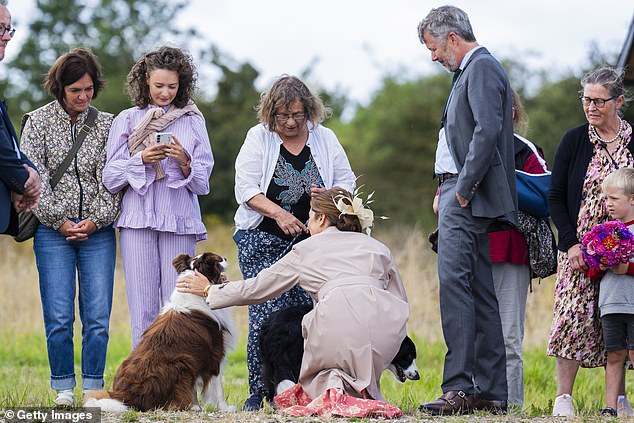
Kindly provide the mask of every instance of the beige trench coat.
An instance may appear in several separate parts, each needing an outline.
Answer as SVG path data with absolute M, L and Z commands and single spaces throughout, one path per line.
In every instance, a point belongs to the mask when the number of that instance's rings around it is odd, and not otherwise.
M 212 308 L 256 304 L 275 297 L 297 285 L 303 288 L 313 299 L 316 307 L 303 318 L 304 353 L 299 382 L 310 397 L 315 398 L 330 388 L 339 388 L 352 395 L 361 396 L 365 389 L 372 399 L 384 400 L 380 392 L 379 378 L 398 351 L 406 332 L 406 323 L 409 317 L 409 306 L 401 279 L 388 247 L 365 234 L 340 231 L 334 227 L 328 227 L 322 232 L 299 243 L 285 256 L 271 267 L 260 272 L 255 278 L 213 286 L 206 300 Z

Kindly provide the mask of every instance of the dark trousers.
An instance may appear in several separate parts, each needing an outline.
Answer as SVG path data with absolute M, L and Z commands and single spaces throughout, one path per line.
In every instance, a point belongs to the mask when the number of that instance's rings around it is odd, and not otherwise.
M 443 181 L 440 188 L 438 262 L 440 305 L 443 332 L 447 348 L 444 367 L 442 391 L 461 390 L 468 394 L 477 394 L 484 399 L 495 400 L 507 400 L 506 364 L 504 343 L 498 306 L 492 278 L 487 229 L 492 220 L 472 216 L 470 206 L 461 208 L 455 196 L 455 186 L 457 178 Z

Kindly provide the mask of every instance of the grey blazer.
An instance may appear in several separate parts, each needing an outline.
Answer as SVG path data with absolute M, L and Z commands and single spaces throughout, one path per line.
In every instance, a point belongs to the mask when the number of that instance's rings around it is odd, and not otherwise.
M 498 218 L 516 224 L 517 201 L 514 166 L 514 150 L 511 88 L 506 74 L 499 62 L 484 48 L 479 48 L 470 58 L 455 85 L 447 106 L 447 114 L 445 129 L 448 147 L 459 172 L 456 191 L 470 201 L 473 217 Z

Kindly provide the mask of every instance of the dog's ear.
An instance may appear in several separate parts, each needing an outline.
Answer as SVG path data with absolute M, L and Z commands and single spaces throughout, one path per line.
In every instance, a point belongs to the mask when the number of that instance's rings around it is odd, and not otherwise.
M 225 261 L 225 259 L 217 254 L 209 252 L 205 252 L 207 253 L 203 253 L 199 260 L 196 261 L 196 269 L 201 273 L 207 277 L 211 284 L 216 284 L 220 283 L 220 276 L 224 269 L 220 264 L 220 263 Z
M 180 273 L 188 269 L 189 269 L 190 264 L 192 257 L 186 254 L 181 254 L 179 255 L 173 259 L 172 263 L 178 273 Z

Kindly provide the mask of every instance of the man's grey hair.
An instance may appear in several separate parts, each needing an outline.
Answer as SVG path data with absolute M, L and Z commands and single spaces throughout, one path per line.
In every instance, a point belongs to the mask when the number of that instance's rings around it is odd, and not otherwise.
M 423 34 L 428 33 L 434 40 L 446 40 L 450 32 L 454 32 L 467 42 L 475 42 L 476 40 L 467 14 L 462 10 L 454 6 L 445 5 L 431 10 L 427 16 L 418 24 L 418 34 L 420 42 L 424 44 Z
M 8 0 L 0 0 L 0 6 L 5 6 L 5 8 L 8 4 Z

